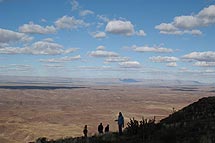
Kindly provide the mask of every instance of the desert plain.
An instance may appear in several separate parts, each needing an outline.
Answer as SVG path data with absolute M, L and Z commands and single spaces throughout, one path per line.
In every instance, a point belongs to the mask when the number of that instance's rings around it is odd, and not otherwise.
M 97 125 L 102 122 L 105 127 L 108 123 L 110 126 L 110 131 L 117 131 L 117 123 L 113 120 L 117 119 L 118 112 L 122 111 L 126 123 L 133 117 L 138 120 L 142 120 L 142 117 L 152 119 L 155 115 L 156 121 L 158 121 L 167 116 L 173 112 L 173 109 L 178 110 L 194 102 L 203 97 L 215 96 L 214 87 L 210 86 L 163 86 L 153 86 L 155 87 L 136 85 L 120 85 L 116 86 L 107 85 L 93 86 L 93 85 L 81 87 L 61 88 L 37 88 L 37 86 L 30 88 L 27 86 L 11 86 L 19 88 L 12 88 L 8 86 L 1 86 L 0 91 L 0 143 L 24 143 L 34 141 L 39 137 L 46 137 L 50 139 L 56 139 L 60 138 L 82 136 L 82 133 L 84 125 L 88 125 L 89 135 L 93 135 L 97 133 Z

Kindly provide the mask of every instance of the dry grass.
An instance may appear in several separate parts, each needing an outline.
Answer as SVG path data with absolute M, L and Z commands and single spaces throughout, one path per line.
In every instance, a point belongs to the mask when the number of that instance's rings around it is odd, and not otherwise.
M 0 89 L 0 143 L 18 143 L 32 141 L 39 137 L 46 136 L 46 137 L 55 139 L 68 136 L 81 136 L 84 125 L 88 125 L 90 134 L 93 134 L 97 132 L 97 125 L 101 122 L 105 125 L 110 123 L 110 130 L 115 131 L 117 127 L 114 121 L 117 117 L 118 112 L 121 111 L 124 115 L 127 122 L 131 116 L 139 119 L 143 116 L 151 119 L 154 115 L 158 120 L 168 115 L 172 112 L 172 107 L 178 110 L 202 97 L 209 96 L 213 96 L 214 92 L 208 92 L 212 89 L 209 87 L 200 87 L 195 91 L 186 91 L 174 90 L 171 88 L 148 88 L 140 86 L 93 86 L 88 88 L 72 89 L 42 90 L 20 90 Z

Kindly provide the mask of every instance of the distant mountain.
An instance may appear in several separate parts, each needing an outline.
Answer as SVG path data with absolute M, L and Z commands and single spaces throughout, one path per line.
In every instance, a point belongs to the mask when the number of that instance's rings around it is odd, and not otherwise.
M 194 81 L 186 80 L 171 80 L 165 79 L 167 80 L 161 79 L 143 79 L 123 78 L 122 79 L 116 78 L 80 78 L 60 77 L 43 77 L 25 76 L 0 76 L 0 84 L 34 84 L 53 85 L 72 86 L 78 86 L 97 85 L 114 85 L 127 84 L 131 84 L 147 86 L 164 86 L 162 87 L 169 86 L 182 86 L 180 85 L 187 86 L 194 86 L 205 85 L 214 86 L 215 84 L 203 83 L 193 80 Z
M 133 79 L 132 79 L 119 79 L 121 82 L 126 83 L 135 83 L 140 81 Z

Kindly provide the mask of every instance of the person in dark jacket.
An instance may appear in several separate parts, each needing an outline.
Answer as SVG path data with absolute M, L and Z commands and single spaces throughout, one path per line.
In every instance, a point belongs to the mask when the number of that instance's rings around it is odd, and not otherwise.
M 103 134 L 103 126 L 101 122 L 98 127 L 98 130 L 99 134 Z
M 83 131 L 84 137 L 87 137 L 88 129 L 87 130 L 87 126 L 86 124 Z
M 109 131 L 109 124 L 107 124 L 107 126 L 105 128 L 105 133 L 108 133 Z

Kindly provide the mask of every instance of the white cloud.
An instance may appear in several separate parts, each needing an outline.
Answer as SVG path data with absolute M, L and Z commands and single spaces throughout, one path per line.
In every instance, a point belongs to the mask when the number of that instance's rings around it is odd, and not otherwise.
M 183 56 L 182 58 L 184 59 L 193 60 L 200 61 L 211 62 L 215 62 L 215 52 L 211 51 L 206 51 L 208 52 L 193 52 L 189 54 Z
M 215 62 L 210 62 L 202 61 L 198 61 L 194 63 L 194 66 L 205 67 L 215 67 Z
M 34 38 L 27 36 L 29 35 L 27 35 L 23 33 L 15 32 L 10 30 L 2 29 L 0 27 L 0 43 L 4 43 L 19 42 L 28 42 L 32 40 Z
M 182 31 L 178 30 L 176 31 L 160 31 L 161 34 L 176 35 L 183 35 L 185 33 Z
M 163 57 L 162 56 L 158 56 L 156 57 L 152 57 L 148 58 L 153 62 L 162 63 L 167 63 L 166 66 L 171 67 L 176 67 L 177 65 L 177 63 L 176 62 L 180 60 L 176 57 L 171 57 L 167 56 Z
M 25 24 L 19 27 L 19 31 L 23 33 L 38 34 L 49 34 L 54 33 L 56 32 L 56 28 L 53 26 L 49 26 L 43 27 L 40 25 L 32 23 L 34 22 L 29 22 L 29 24 Z
M 56 21 L 55 22 L 56 27 L 59 29 L 76 29 L 81 27 L 85 27 L 89 26 L 89 24 L 84 22 L 83 20 L 76 19 L 73 17 L 68 16 L 64 16 L 60 18 Z
M 138 47 L 135 45 L 131 47 L 133 48 L 132 49 L 136 52 L 149 52 L 164 53 L 170 53 L 174 51 L 171 49 L 160 47 L 156 47 L 142 46 Z
M 72 11 L 74 11 L 78 9 L 79 8 L 79 4 L 76 0 L 72 0 L 71 3 L 72 7 Z
M 42 54 L 47 55 L 51 54 L 50 55 L 60 54 L 63 53 L 64 49 L 63 51 L 63 46 L 56 43 L 54 43 L 46 41 L 39 41 L 34 43 L 33 43 L 31 47 L 28 47 L 22 49 L 25 50 L 28 54 L 28 52 L 35 55 Z
M 162 23 L 159 25 L 155 26 L 155 28 L 161 31 L 171 32 L 178 31 L 178 27 L 177 29 L 173 24 L 169 23 Z
M 109 58 L 105 59 L 105 63 L 116 62 L 125 62 L 129 61 L 129 58 L 127 57 L 107 57 Z
M 109 21 L 107 25 L 106 26 L 106 27 L 105 31 L 113 34 L 118 34 L 122 35 L 129 36 L 133 35 L 135 33 L 133 24 L 129 21 L 115 20 L 111 20 L 113 21 Z
M 193 29 L 195 30 L 185 30 L 184 33 L 187 34 L 198 35 L 196 36 L 201 35 L 202 35 L 202 32 L 199 30 Z
M 110 19 L 103 15 L 97 15 L 97 17 L 100 21 L 101 20 L 105 22 L 109 22 L 110 20 Z
M 140 30 L 136 32 L 136 35 L 139 36 L 146 36 L 146 32 L 145 34 L 144 30 Z
M 56 63 L 69 62 L 81 59 L 81 56 L 80 55 L 76 55 L 78 56 L 68 57 L 68 56 L 60 58 L 46 59 L 41 59 L 40 62 Z
M 165 64 L 169 67 L 176 67 L 177 65 L 177 63 L 175 62 L 172 62 Z
M 42 17 L 41 22 L 47 22 L 47 20 L 43 18 Z
M 155 30 L 156 29 L 160 30 L 160 33 L 163 34 L 178 35 L 188 34 L 195 35 L 200 35 L 203 33 L 199 30 L 194 29 L 192 30 L 180 30 L 180 29 L 175 27 L 173 24 L 169 23 L 170 24 L 166 23 L 162 23 L 162 24 L 155 26 Z
M 99 39 L 104 38 L 106 37 L 106 33 L 105 32 L 97 31 L 98 32 L 94 32 L 90 34 L 95 38 Z
M 97 22 L 97 26 L 95 27 L 98 29 L 100 28 L 105 24 L 101 22 Z
M 160 30 L 160 33 L 165 34 L 173 34 L 178 35 L 185 34 L 200 35 L 203 33 L 199 30 L 195 30 L 195 28 L 200 27 L 205 27 L 212 24 L 215 24 L 215 5 L 210 5 L 209 7 L 205 8 L 195 15 L 184 15 L 175 17 L 173 21 L 170 23 L 162 23 L 159 25 L 155 26 L 156 29 Z
M 95 51 L 90 52 L 90 54 L 89 55 L 93 57 L 115 57 L 119 56 L 119 54 L 114 52 L 101 50 L 99 50 Z
M 149 59 L 153 62 L 157 62 L 161 63 L 166 62 L 176 62 L 180 60 L 176 57 L 170 57 L 166 56 L 164 57 L 158 56 L 156 57 L 150 57 Z
M 97 47 L 96 50 L 105 50 L 105 46 L 100 45 L 100 46 Z
M 47 39 L 43 41 L 38 41 L 29 46 L 23 47 L 24 48 L 16 47 L 6 47 L 0 48 L 0 54 L 25 54 L 42 55 L 50 55 L 67 54 L 73 52 L 77 50 L 77 48 L 71 48 L 64 50 L 62 45 L 49 41 L 48 42 Z
M 173 22 L 173 26 L 174 25 L 179 28 L 189 29 L 200 26 L 200 24 L 199 26 L 200 22 L 198 18 L 194 16 L 177 16 L 179 17 L 175 17 Z
M 94 12 L 90 10 L 82 10 L 84 11 L 80 11 L 79 15 L 82 16 L 90 15 L 94 14 Z
M 141 66 L 141 64 L 139 62 L 135 61 L 125 61 L 127 62 L 123 62 L 119 63 L 120 67 L 123 68 L 140 68 Z
M 51 38 L 46 38 L 41 41 L 51 42 L 53 42 L 55 41 Z

